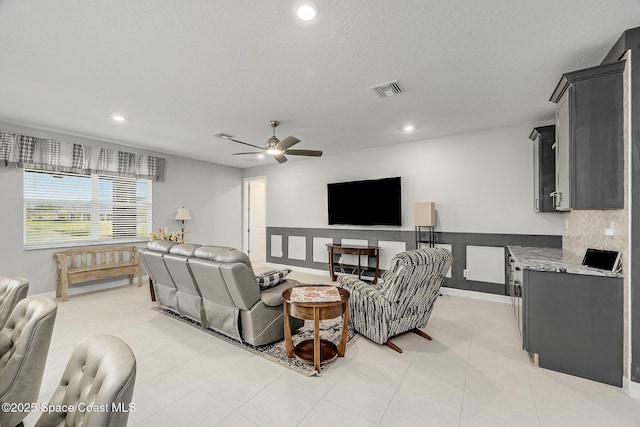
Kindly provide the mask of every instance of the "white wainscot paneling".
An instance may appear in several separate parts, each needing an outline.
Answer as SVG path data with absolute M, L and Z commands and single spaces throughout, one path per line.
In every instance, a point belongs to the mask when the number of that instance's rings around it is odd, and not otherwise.
M 288 236 L 288 259 L 306 260 L 306 236 Z
M 398 253 L 402 252 L 406 250 L 406 242 L 388 241 L 382 241 L 378 241 L 378 245 L 380 248 L 380 268 L 384 270 L 389 269 L 391 259 Z
M 452 251 L 452 245 L 448 244 L 435 244 L 435 247 L 447 249 L 447 250 Z M 451 275 L 452 267 L 450 267 L 446 275 L 447 278 L 451 278 Z
M 347 245 L 368 246 L 368 240 L 354 239 L 341 239 L 342 246 Z M 358 265 L 358 255 L 347 255 L 343 254 L 340 258 L 342 263 L 347 264 Z M 368 261 L 368 256 L 361 256 L 360 265 L 366 266 Z
M 505 269 L 504 260 L 504 247 L 466 246 L 466 268 L 468 271 L 468 280 L 473 280 L 485 282 L 504 284 L 504 273 Z
M 333 239 L 329 238 L 313 237 L 313 262 L 328 263 L 328 249 L 326 245 L 333 243 Z
M 283 254 L 282 251 L 282 236 L 280 235 L 271 235 L 271 245 L 270 254 L 272 257 L 276 257 L 281 258 Z

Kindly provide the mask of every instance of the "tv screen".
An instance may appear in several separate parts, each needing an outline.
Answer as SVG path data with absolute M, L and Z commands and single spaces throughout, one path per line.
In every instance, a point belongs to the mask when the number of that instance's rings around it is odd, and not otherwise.
M 328 225 L 386 225 L 401 226 L 401 177 L 394 177 L 381 179 L 335 183 L 327 184 L 328 202 Z

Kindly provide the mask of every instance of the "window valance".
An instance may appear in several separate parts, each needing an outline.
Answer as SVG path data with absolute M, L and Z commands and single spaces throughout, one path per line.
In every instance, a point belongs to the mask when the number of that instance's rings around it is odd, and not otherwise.
M 46 139 L 0 131 L 0 161 L 4 166 L 15 165 L 19 167 L 58 172 L 89 173 L 150 179 L 156 181 L 163 181 L 165 163 L 165 159 L 156 157 L 72 143 L 67 143 L 50 139 Z

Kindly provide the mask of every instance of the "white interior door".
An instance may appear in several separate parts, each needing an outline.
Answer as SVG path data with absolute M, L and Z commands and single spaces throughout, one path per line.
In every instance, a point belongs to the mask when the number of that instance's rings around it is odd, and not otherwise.
M 266 262 L 266 190 L 265 182 L 261 180 L 251 180 L 249 184 L 248 231 L 249 255 L 251 262 Z

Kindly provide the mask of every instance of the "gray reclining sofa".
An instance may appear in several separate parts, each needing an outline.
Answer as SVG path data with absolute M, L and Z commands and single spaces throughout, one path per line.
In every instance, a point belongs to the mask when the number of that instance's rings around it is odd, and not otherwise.
M 213 246 L 203 246 L 195 244 L 177 244 L 170 241 L 156 240 L 150 242 L 145 250 L 141 250 L 141 259 L 153 283 L 157 302 L 163 308 L 200 323 L 203 328 L 208 328 L 240 341 L 256 346 L 268 344 L 282 339 L 284 335 L 283 302 L 282 293 L 285 289 L 300 284 L 293 280 L 286 280 L 273 288 L 261 290 L 256 281 L 255 274 L 248 256 L 241 251 L 229 247 Z M 304 323 L 300 320 L 291 318 L 291 326 L 293 333 Z

